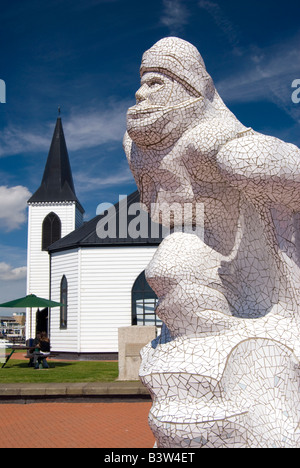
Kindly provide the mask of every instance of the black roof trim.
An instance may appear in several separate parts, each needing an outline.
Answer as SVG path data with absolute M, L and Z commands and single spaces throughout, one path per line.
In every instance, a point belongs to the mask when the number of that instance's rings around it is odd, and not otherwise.
M 138 190 L 127 197 L 127 214 L 124 208 L 125 204 L 116 203 L 112 208 L 100 215 L 85 223 L 79 228 L 63 238 L 51 245 L 48 249 L 49 253 L 81 247 L 94 247 L 117 246 L 158 246 L 163 239 L 161 226 L 158 226 L 153 223 L 148 213 L 143 212 L 144 219 L 147 224 L 148 237 L 131 238 L 129 226 L 136 215 L 128 215 L 129 206 L 140 202 L 140 196 Z M 100 238 L 97 233 L 97 226 L 101 219 L 112 222 L 116 228 L 115 237 Z M 125 220 L 124 215 L 126 215 L 127 237 L 122 236 L 121 229 L 125 227 L 120 225 L 120 219 Z M 159 232 L 159 237 L 151 237 L 152 232 Z M 155 231 L 150 226 L 156 226 Z

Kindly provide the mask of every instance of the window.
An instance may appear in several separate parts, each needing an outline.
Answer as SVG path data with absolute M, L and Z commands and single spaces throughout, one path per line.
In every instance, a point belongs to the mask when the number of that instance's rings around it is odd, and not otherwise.
M 160 327 L 162 326 L 162 322 L 156 314 L 155 310 L 158 300 L 157 296 L 147 282 L 145 276 L 145 272 L 143 271 L 136 280 L 132 289 L 132 325 L 147 326 L 155 326 Z
M 61 238 L 61 223 L 60 219 L 56 214 L 52 212 L 52 213 L 48 214 L 44 220 L 43 222 L 42 231 L 42 249 L 43 251 L 47 250 L 48 247 Z
M 61 281 L 60 294 L 60 301 L 63 305 L 60 308 L 60 329 L 67 329 L 67 323 L 68 303 L 68 285 L 67 280 L 65 276 L 64 275 Z

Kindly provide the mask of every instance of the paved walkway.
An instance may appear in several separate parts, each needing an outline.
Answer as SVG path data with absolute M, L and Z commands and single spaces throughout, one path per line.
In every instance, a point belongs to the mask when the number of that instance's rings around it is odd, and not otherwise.
M 155 441 L 152 433 L 148 425 L 148 416 L 151 406 L 151 402 L 148 390 L 139 382 L 128 382 L 117 381 L 109 383 L 78 383 L 0 384 L 0 448 L 152 448 Z M 19 359 L 19 356 L 12 356 Z
M 147 422 L 148 414 L 152 403 L 148 402 L 90 403 L 51 403 L 17 404 L 4 404 L 0 406 L 0 448 L 152 448 L 154 444 L 154 439 Z

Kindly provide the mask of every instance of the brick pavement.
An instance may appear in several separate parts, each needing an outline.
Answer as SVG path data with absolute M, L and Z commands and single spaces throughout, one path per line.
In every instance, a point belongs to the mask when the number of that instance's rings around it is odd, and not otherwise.
M 0 406 L 0 448 L 152 448 L 154 444 L 154 439 L 147 422 L 148 414 L 152 403 L 148 402 L 92 403 L 37 403 L 24 405 L 20 404 L 4 404 Z

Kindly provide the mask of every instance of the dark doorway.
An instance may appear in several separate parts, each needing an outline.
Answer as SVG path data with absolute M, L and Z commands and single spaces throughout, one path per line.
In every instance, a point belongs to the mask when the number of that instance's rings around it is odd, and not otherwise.
M 36 333 L 46 332 L 48 335 L 48 308 L 46 308 L 42 310 L 38 310 L 36 316 Z

